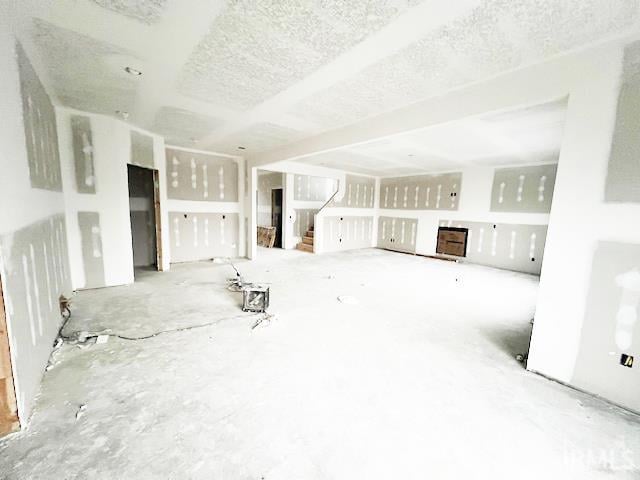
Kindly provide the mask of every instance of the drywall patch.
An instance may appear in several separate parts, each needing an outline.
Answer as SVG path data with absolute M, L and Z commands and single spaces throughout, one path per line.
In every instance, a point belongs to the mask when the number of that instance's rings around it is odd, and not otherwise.
M 124 105 L 135 105 L 138 82 L 134 78 L 119 71 L 109 65 L 108 59 L 115 56 L 135 59 L 135 55 L 131 52 L 70 30 L 62 28 L 35 18 L 30 34 L 41 51 L 41 55 L 56 95 L 64 105 L 81 110 L 112 115 L 115 110 L 122 110 Z
M 583 389 L 595 393 L 634 410 L 640 411 L 640 369 L 623 367 L 620 363 L 621 354 L 640 355 L 640 245 L 614 242 L 599 242 L 593 258 L 589 291 L 587 297 L 585 315 L 573 377 L 571 384 Z
M 166 150 L 168 198 L 172 199 L 206 201 L 213 202 L 238 202 L 238 165 L 233 159 L 219 156 L 168 148 Z
M 539 275 L 542 263 L 547 231 L 547 225 L 536 225 L 474 222 L 462 221 L 441 220 L 438 225 L 442 226 L 468 228 L 467 248 L 465 261 L 493 267 Z
M 73 147 L 76 186 L 78 193 L 87 193 L 91 194 L 96 192 L 96 182 L 94 164 L 94 153 L 90 118 L 85 116 L 77 115 L 73 115 L 70 120 L 72 129 Z
M 640 129 L 640 41 L 626 47 L 624 55 L 624 64 L 621 88 L 619 94 L 615 126 L 607 174 L 605 193 L 605 202 L 629 202 L 640 203 L 640 137 L 638 133 Z
M 402 252 L 415 253 L 416 250 L 418 219 L 381 216 L 378 221 L 377 244 L 378 247 Z
M 550 212 L 556 176 L 557 164 L 549 164 L 523 167 L 501 168 L 495 170 L 492 190 L 491 205 L 491 211 L 506 212 L 539 213 L 546 213 Z
M 153 24 L 159 21 L 166 4 L 168 0 L 91 0 L 95 3 L 102 7 L 123 15 L 130 17 L 149 25 Z
M 131 152 L 130 163 L 136 165 L 149 168 L 154 168 L 154 149 L 153 151 L 154 144 L 153 137 L 141 133 L 133 130 L 131 132 Z
M 239 214 L 235 213 L 203 213 L 181 212 L 169 212 L 171 251 L 171 259 L 173 263 L 211 259 L 215 257 L 238 257 Z
M 458 210 L 461 189 L 462 173 L 453 173 L 437 175 L 425 175 L 405 177 L 385 178 L 381 179 L 381 193 L 379 207 L 383 209 L 418 210 Z
M 61 191 L 62 187 L 55 110 L 45 90 L 21 45 L 17 42 L 16 47 L 20 76 L 20 80 L 23 110 L 23 119 L 26 141 L 31 187 L 39 188 L 57 191 Z
M 19 379 L 19 410 L 22 420 L 29 417 L 32 404 L 39 389 L 41 376 L 50 354 L 51 345 L 56 336 L 61 320 L 57 298 L 62 294 L 71 295 L 71 285 L 65 222 L 64 214 L 59 214 L 32 224 L 16 232 L 0 237 L 0 247 L 4 263 L 5 283 L 5 305 L 12 332 L 12 345 L 15 360 L 14 369 L 15 377 Z
M 82 254 L 84 267 L 85 281 L 84 288 L 90 288 L 103 287 L 107 284 L 105 280 L 101 230 L 100 223 L 100 215 L 96 212 L 78 212 L 78 224 L 81 234 Z

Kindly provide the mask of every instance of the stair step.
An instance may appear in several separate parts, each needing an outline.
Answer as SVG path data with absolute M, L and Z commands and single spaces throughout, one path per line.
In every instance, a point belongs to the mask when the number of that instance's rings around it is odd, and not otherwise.
M 299 250 L 311 253 L 313 253 L 313 245 L 309 245 L 304 243 L 298 243 L 296 248 Z
M 313 232 L 314 230 L 314 226 L 312 226 L 314 225 L 310 226 L 308 230 Z
M 313 245 L 314 243 L 314 238 L 312 237 L 304 236 L 302 239 L 302 243 L 310 245 Z
M 312 230 L 308 230 L 305 234 L 305 236 L 314 238 L 314 231 Z

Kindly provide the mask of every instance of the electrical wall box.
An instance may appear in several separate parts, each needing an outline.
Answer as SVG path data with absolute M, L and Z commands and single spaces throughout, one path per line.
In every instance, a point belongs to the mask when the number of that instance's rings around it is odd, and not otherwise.
M 246 312 L 265 312 L 269 306 L 269 287 L 257 286 L 246 286 L 242 288 L 243 296 L 243 305 L 242 310 Z
M 437 242 L 436 253 L 461 257 L 466 257 L 468 230 L 467 228 L 444 227 L 439 227 Z
M 633 366 L 634 357 L 630 355 L 624 354 L 621 355 L 620 364 L 631 369 Z

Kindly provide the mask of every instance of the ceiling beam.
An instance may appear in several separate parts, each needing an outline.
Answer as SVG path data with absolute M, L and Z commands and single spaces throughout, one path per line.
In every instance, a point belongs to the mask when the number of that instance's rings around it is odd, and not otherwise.
M 432 0 L 420 4 L 410 9 L 391 23 L 291 87 L 272 97 L 233 121 L 227 123 L 198 142 L 205 147 L 211 146 L 216 142 L 255 123 L 267 122 L 300 101 L 326 88 L 354 75 L 363 69 L 380 61 L 421 39 L 435 30 L 468 13 L 480 4 L 480 0 L 458 0 L 454 2 L 447 0 Z

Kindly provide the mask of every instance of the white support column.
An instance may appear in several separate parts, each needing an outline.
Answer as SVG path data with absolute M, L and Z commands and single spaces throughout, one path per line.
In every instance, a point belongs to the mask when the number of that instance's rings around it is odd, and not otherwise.
M 284 173 L 283 185 L 284 189 L 283 202 L 283 224 L 282 228 L 283 242 L 283 249 L 292 249 L 296 247 L 294 237 L 293 225 L 295 220 L 295 210 L 293 209 L 294 193 L 294 174 L 290 173 Z
M 249 174 L 249 193 L 248 197 L 249 201 L 247 207 L 249 226 L 247 232 L 248 236 L 246 244 L 247 244 L 247 257 L 250 259 L 255 259 L 257 255 L 257 184 L 258 186 L 257 175 L 258 170 L 257 167 L 247 166 Z
M 238 257 L 247 257 L 247 217 L 247 205 L 248 198 L 245 191 L 246 173 L 246 160 L 242 158 L 237 159 L 238 167 L 238 199 L 240 208 L 238 226 L 239 230 L 238 235 Z

